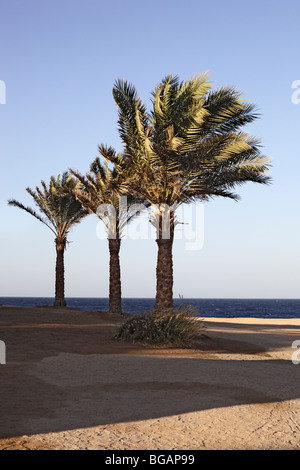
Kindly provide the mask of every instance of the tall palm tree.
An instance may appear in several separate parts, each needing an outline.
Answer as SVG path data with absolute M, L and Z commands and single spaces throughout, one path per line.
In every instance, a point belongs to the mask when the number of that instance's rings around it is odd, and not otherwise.
M 127 224 L 135 218 L 143 210 L 148 206 L 142 204 L 141 198 L 128 195 L 122 197 L 120 190 L 120 185 L 124 183 L 122 169 L 122 156 L 116 153 L 113 148 L 102 145 L 98 146 L 100 154 L 104 157 L 105 163 L 101 163 L 99 156 L 94 160 L 90 166 L 90 171 L 85 176 L 74 170 L 70 170 L 73 175 L 77 178 L 80 184 L 71 192 L 74 196 L 90 214 L 94 214 L 104 223 L 107 233 L 109 249 L 109 313 L 114 314 L 118 314 L 122 313 L 121 279 L 120 260 L 119 255 L 123 230 Z M 114 167 L 109 169 L 108 159 L 118 164 L 118 170 Z
M 271 180 L 266 173 L 269 168 L 269 160 L 260 153 L 260 141 L 240 129 L 258 117 L 254 106 L 242 100 L 241 95 L 234 88 L 229 87 L 213 90 L 207 75 L 203 73 L 183 82 L 176 76 L 169 75 L 158 84 L 152 94 L 152 108 L 149 113 L 138 95 L 134 86 L 125 80 L 118 80 L 113 87 L 113 96 L 118 108 L 118 129 L 123 145 L 123 154 L 129 176 L 125 181 L 124 189 L 145 199 L 154 207 L 157 232 L 158 256 L 157 261 L 156 310 L 167 310 L 173 308 L 173 271 L 172 250 L 174 234 L 176 208 L 180 205 L 198 201 L 206 201 L 216 196 L 220 196 L 238 200 L 238 195 L 233 192 L 234 188 L 248 181 L 265 184 Z M 167 235 L 163 225 L 169 220 Z
M 70 194 L 62 193 L 67 189 L 74 189 L 76 185 L 76 180 L 67 171 L 57 177 L 52 176 L 48 187 L 42 179 L 41 184 L 41 188 L 37 187 L 34 190 L 28 187 L 26 190 L 34 200 L 35 204 L 39 210 L 39 213 L 14 199 L 8 201 L 9 205 L 17 207 L 29 213 L 49 228 L 55 234 L 56 254 L 55 297 L 54 306 L 59 307 L 66 306 L 65 293 L 64 260 L 64 254 L 66 247 L 68 234 L 73 225 L 79 223 L 88 213 L 76 199 Z

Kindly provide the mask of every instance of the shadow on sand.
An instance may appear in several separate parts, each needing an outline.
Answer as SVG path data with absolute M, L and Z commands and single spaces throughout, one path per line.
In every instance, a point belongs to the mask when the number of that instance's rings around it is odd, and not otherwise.
M 299 338 L 299 330 L 288 327 L 284 327 L 288 334 L 284 335 L 282 331 L 283 326 L 272 327 L 272 336 L 268 327 L 261 326 L 258 343 L 251 343 L 251 333 L 240 333 L 241 325 L 231 325 L 231 331 L 221 332 L 221 325 L 217 325 L 215 332 L 210 336 L 207 328 L 203 351 L 195 352 L 190 358 L 187 351 L 180 358 L 178 354 L 166 355 L 164 350 L 158 350 L 151 354 L 137 346 L 113 345 L 111 334 L 115 326 L 110 323 L 100 325 L 95 323 L 95 318 L 91 317 L 89 326 L 72 321 L 72 325 L 56 326 L 54 321 L 49 327 L 49 318 L 41 325 L 35 323 L 1 327 L 0 334 L 6 335 L 7 347 L 7 364 L 0 367 L 1 385 L 0 420 L 0 438 L 54 432 L 122 422 L 151 419 L 210 409 L 246 404 L 264 404 L 300 398 L 300 369 L 289 360 L 279 360 L 268 358 L 268 345 L 275 334 L 281 335 L 281 343 L 291 345 L 291 338 Z M 217 344 L 223 353 L 232 349 L 236 356 L 227 361 L 226 355 L 212 356 L 217 350 Z M 19 341 L 31 341 L 30 346 L 17 353 Z M 105 327 L 107 335 L 107 349 L 99 345 L 99 339 L 104 340 Z M 238 355 L 242 350 L 248 353 L 248 357 Z M 101 325 L 101 333 L 97 339 L 97 332 Z

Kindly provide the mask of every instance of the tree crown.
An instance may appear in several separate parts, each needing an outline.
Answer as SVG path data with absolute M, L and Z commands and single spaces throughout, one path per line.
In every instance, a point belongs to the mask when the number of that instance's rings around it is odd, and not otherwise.
M 49 228 L 55 235 L 57 239 L 66 239 L 70 229 L 75 224 L 80 222 L 88 213 L 76 199 L 72 196 L 71 192 L 76 186 L 76 181 L 67 171 L 60 175 L 56 176 L 51 176 L 50 181 L 48 186 L 42 179 L 41 188 L 36 186 L 35 190 L 27 186 L 26 190 L 33 199 L 38 209 L 38 213 L 33 208 L 25 206 L 15 199 L 8 200 L 8 204 L 19 208 L 30 214 Z
M 152 94 L 152 108 L 149 113 L 133 86 L 125 80 L 117 80 L 112 91 L 118 110 L 118 129 L 123 145 L 122 171 L 128 172 L 123 185 L 124 191 L 131 192 L 147 200 L 151 204 L 159 207 L 164 204 L 174 207 L 197 200 L 205 201 L 214 196 L 220 196 L 238 199 L 238 195 L 233 192 L 234 188 L 248 181 L 265 184 L 270 182 L 270 178 L 267 174 L 270 168 L 269 159 L 261 154 L 261 142 L 240 129 L 258 117 L 255 106 L 242 100 L 241 94 L 231 87 L 225 87 L 214 91 L 206 73 L 202 74 L 181 82 L 177 76 L 168 75 L 156 86 Z M 107 156 L 108 160 L 116 162 L 116 168 L 121 170 L 120 163 L 115 157 Z

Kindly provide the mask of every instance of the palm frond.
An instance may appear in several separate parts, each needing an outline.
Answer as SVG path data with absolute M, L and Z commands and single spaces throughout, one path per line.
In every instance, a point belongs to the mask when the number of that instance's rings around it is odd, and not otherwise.
M 12 206 L 17 207 L 25 211 L 34 217 L 45 225 L 55 234 L 55 229 L 54 231 L 50 224 L 47 223 L 47 220 L 43 219 L 38 213 L 31 208 L 27 206 L 25 206 L 21 203 L 18 201 L 14 199 L 12 199 L 8 201 L 8 205 Z
M 204 105 L 208 112 L 207 118 L 203 126 L 203 131 L 208 134 L 211 133 L 216 133 L 221 134 L 235 131 L 241 127 L 252 122 L 259 117 L 257 110 L 255 105 L 243 101 L 241 94 L 231 87 L 228 87 L 213 91 L 208 94 Z
M 138 97 L 136 90 L 133 85 L 129 84 L 126 80 L 122 80 L 118 79 L 115 83 L 113 90 L 113 95 L 118 108 L 118 127 L 120 136 L 125 146 L 126 153 L 132 154 L 142 149 L 142 143 L 140 133 L 141 129 L 143 129 L 145 133 L 149 123 L 149 117 L 146 111 L 146 107 Z M 138 126 L 137 123 L 137 118 L 138 120 Z

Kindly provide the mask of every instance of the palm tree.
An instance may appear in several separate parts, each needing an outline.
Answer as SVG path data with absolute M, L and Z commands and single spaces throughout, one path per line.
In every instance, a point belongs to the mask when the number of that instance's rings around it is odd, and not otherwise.
M 242 100 L 241 95 L 234 88 L 229 87 L 213 90 L 206 74 L 196 76 L 185 82 L 179 80 L 177 76 L 169 75 L 158 84 L 152 94 L 152 109 L 149 113 L 138 95 L 133 85 L 124 80 L 118 80 L 113 87 L 113 96 L 118 108 L 118 129 L 123 145 L 123 167 L 126 161 L 128 176 L 125 182 L 124 189 L 147 200 L 154 208 L 157 231 L 158 256 L 157 261 L 156 310 L 167 310 L 173 308 L 173 269 L 172 250 L 174 234 L 176 208 L 180 205 L 197 201 L 206 201 L 216 196 L 220 196 L 238 200 L 238 195 L 233 192 L 234 188 L 248 181 L 265 184 L 271 180 L 266 174 L 269 167 L 269 159 L 261 155 L 259 140 L 240 129 L 258 117 L 254 106 Z M 169 220 L 167 236 L 164 229 L 165 220 Z
M 52 176 L 48 187 L 44 181 L 41 181 L 41 189 L 38 187 L 34 190 L 28 187 L 26 191 L 30 194 L 39 210 L 39 213 L 14 199 L 8 201 L 9 205 L 17 207 L 29 213 L 49 228 L 55 234 L 56 254 L 55 296 L 54 306 L 59 307 L 66 306 L 65 295 L 64 258 L 64 254 L 66 247 L 68 234 L 73 225 L 80 222 L 88 213 L 72 195 L 63 193 L 66 189 L 74 189 L 76 185 L 74 178 L 67 171 L 57 177 Z
M 84 176 L 75 170 L 70 170 L 73 175 L 77 178 L 80 184 L 71 192 L 74 196 L 90 214 L 96 215 L 105 225 L 107 232 L 109 251 L 109 313 L 114 314 L 122 314 L 121 277 L 120 262 L 119 255 L 121 244 L 122 233 L 126 225 L 142 212 L 147 206 L 142 204 L 141 198 L 128 195 L 122 197 L 120 190 L 120 185 L 125 183 L 121 169 L 122 165 L 122 156 L 116 153 L 113 148 L 100 145 L 98 147 L 100 154 L 106 159 L 103 165 L 98 157 L 94 160 L 90 166 L 90 171 Z M 118 171 L 115 166 L 111 169 L 108 165 L 108 159 L 118 164 Z

